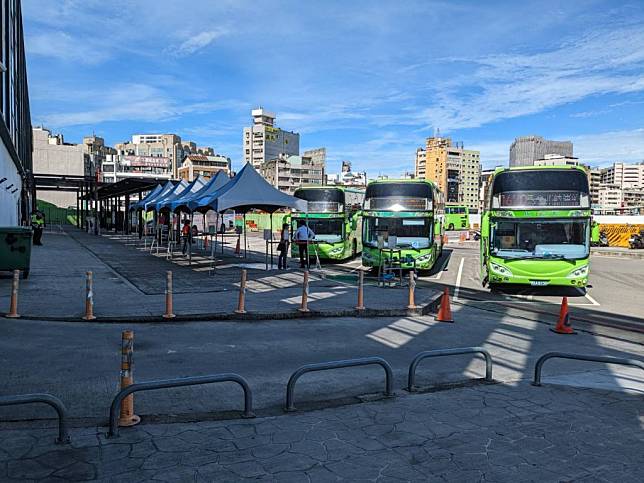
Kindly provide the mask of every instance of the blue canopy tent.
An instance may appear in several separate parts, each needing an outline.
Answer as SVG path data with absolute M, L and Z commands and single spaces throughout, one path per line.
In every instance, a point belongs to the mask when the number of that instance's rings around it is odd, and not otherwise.
M 174 187 L 174 183 L 171 181 L 167 181 L 162 188 L 156 195 L 152 197 L 148 197 L 140 203 L 139 209 L 146 211 L 152 211 L 151 205 L 169 193 Z
M 272 213 L 281 208 L 289 207 L 303 211 L 307 211 L 307 202 L 303 200 L 281 192 L 269 183 L 255 170 L 251 164 L 247 163 L 226 185 L 219 189 L 195 200 L 193 211 L 207 211 L 211 209 L 218 213 L 231 209 L 244 214 L 243 232 L 244 236 L 244 249 L 246 255 L 246 231 L 245 214 L 252 209 L 258 209 Z M 272 215 L 270 219 L 272 232 Z
M 218 190 L 230 181 L 230 179 L 224 171 L 219 171 L 198 191 L 185 194 L 170 203 L 170 210 L 174 212 L 181 211 L 192 211 L 196 207 L 195 200 L 212 193 Z
M 173 186 L 172 189 L 166 192 L 162 195 L 150 202 L 146 203 L 146 211 L 153 211 L 158 212 L 161 204 L 166 201 L 170 200 L 179 195 L 188 187 L 189 183 L 185 180 L 182 179 Z
M 129 210 L 132 211 L 142 209 L 144 203 L 156 197 L 164 187 L 162 185 L 158 184 L 155 188 L 150 191 L 146 196 L 137 202 L 130 205 Z
M 202 189 L 206 184 L 205 178 L 199 175 L 195 180 L 188 184 L 186 184 L 182 190 L 174 190 L 162 199 L 155 203 L 155 209 L 157 212 L 165 209 L 171 209 L 171 205 L 174 201 L 195 193 Z

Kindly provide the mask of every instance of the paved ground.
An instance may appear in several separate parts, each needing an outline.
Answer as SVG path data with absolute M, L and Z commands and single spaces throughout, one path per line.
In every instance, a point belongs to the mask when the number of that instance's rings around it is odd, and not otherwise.
M 292 259 L 290 271 L 264 270 L 263 240 L 249 236 L 249 259 L 235 258 L 232 247 L 226 247 L 224 255 L 218 254 L 215 271 L 211 272 L 212 261 L 206 254 L 193 256 L 191 266 L 185 257 L 177 256 L 171 261 L 166 259 L 165 252 L 151 253 L 136 239 L 113 235 L 95 236 L 71 228 L 67 233 L 48 233 L 43 247 L 34 247 L 30 278 L 21 281 L 19 311 L 21 315 L 33 318 L 48 318 L 64 317 L 77 319 L 84 314 L 85 288 L 85 271 L 92 270 L 94 278 L 94 312 L 97 317 L 136 317 L 159 316 L 164 313 L 166 271 L 173 270 L 174 308 L 176 314 L 231 314 L 237 306 L 240 275 L 240 264 L 248 269 L 246 308 L 249 312 L 266 312 L 275 314 L 296 313 L 301 301 L 303 273 Z M 352 310 L 357 303 L 356 275 L 348 281 L 340 277 L 331 277 L 339 270 L 332 266 L 323 272 L 311 271 L 309 294 L 309 308 L 314 311 Z M 381 289 L 370 278 L 365 287 L 365 303 L 368 308 L 376 310 L 404 309 L 408 304 L 407 287 Z M 0 306 L 4 312 L 8 310 L 11 281 L 10 274 L 6 272 L 0 274 Z M 417 305 L 423 305 L 434 299 L 438 293 L 427 289 L 417 294 Z
M 641 429 L 642 397 L 613 392 L 554 386 L 534 387 L 522 384 L 516 386 L 482 385 L 339 408 L 251 420 L 146 425 L 123 430 L 119 438 L 106 439 L 104 427 L 72 430 L 73 443 L 68 446 L 54 445 L 52 430 L 8 431 L 0 432 L 0 479 L 7 481 L 30 479 L 52 481 L 97 479 L 108 481 L 207 481 L 230 482 L 246 480 L 303 482 L 350 481 L 480 481 L 513 482 L 607 481 L 638 482 L 644 462 L 644 435 Z
M 541 389 L 529 385 L 535 361 L 544 351 L 561 351 L 644 359 L 644 333 L 607 326 L 614 319 L 638 329 L 644 314 L 641 304 L 643 261 L 604 258 L 593 259 L 590 298 L 580 292 L 570 300 L 574 324 L 581 329 L 576 336 L 560 336 L 548 330 L 555 322 L 561 293 L 540 292 L 491 294 L 479 287 L 476 243 L 453 243 L 438 270 L 419 282 L 420 293 L 451 287 L 455 324 L 438 323 L 429 316 L 276 320 L 255 322 L 74 323 L 0 318 L 0 395 L 48 391 L 60 397 L 70 410 L 73 446 L 53 446 L 55 422 L 50 410 L 36 405 L 0 409 L 0 480 L 40 480 L 103 479 L 107 481 L 169 480 L 178 481 L 238 481 L 246 478 L 273 481 L 497 481 L 635 481 L 644 463 L 644 384 L 640 370 L 595 363 L 554 360 L 547 363 Z M 65 235 L 48 235 L 46 251 L 36 252 L 33 277 L 23 283 L 21 305 L 43 309 L 53 307 L 82 312 L 83 272 L 90 266 L 107 298 L 97 296 L 97 312 L 126 313 L 142 305 L 151 313 L 163 304 L 155 282 L 130 282 L 148 271 L 161 275 L 171 265 L 180 281 L 177 306 L 190 299 L 194 310 L 223 305 L 226 276 L 227 255 L 222 258 L 221 278 L 209 281 L 207 273 L 146 254 L 120 241 L 75 235 L 81 243 Z M 105 440 L 108 405 L 118 389 L 121 330 L 135 330 L 134 374 L 137 381 L 237 371 L 248 380 L 255 394 L 256 420 L 237 420 L 242 391 L 230 383 L 137 394 L 134 406 L 143 424 L 123 431 L 122 438 Z M 382 399 L 383 373 L 378 366 L 307 374 L 298 383 L 295 396 L 300 413 L 283 414 L 284 392 L 289 375 L 301 364 L 373 355 L 382 356 L 393 365 L 396 399 Z M 409 362 L 421 350 L 481 345 L 493 353 L 496 384 L 444 385 L 482 377 L 484 365 L 478 357 L 462 356 L 423 361 L 418 371 L 418 384 L 430 393 L 408 395 L 404 390 Z M 269 305 L 293 311 L 299 298 L 287 303 L 288 288 L 274 289 L 302 275 L 294 271 L 281 278 L 256 268 L 251 297 L 257 311 Z M 315 292 L 332 294 L 312 303 L 333 305 L 344 299 L 332 290 L 343 290 L 348 304 L 356 289 L 352 285 L 360 261 L 331 267 Z M 406 290 L 386 289 L 366 300 L 384 306 L 403 304 Z M 7 294 L 8 278 L 0 279 L 0 290 Z M 261 253 L 249 263 L 262 262 Z

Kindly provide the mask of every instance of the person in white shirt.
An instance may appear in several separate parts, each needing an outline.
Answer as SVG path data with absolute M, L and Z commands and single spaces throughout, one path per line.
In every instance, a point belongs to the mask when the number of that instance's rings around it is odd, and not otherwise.
M 298 228 L 295 234 L 295 241 L 298 245 L 300 262 L 300 268 L 308 268 L 309 264 L 308 247 L 309 241 L 314 240 L 315 236 L 314 232 L 307 226 L 303 220 L 300 220 L 298 224 Z

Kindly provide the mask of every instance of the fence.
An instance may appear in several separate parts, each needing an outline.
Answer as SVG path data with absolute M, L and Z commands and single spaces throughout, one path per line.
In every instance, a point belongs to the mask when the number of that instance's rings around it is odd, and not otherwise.
M 596 362 L 601 362 L 609 364 L 625 365 L 639 368 L 644 370 L 644 362 L 632 359 L 619 358 L 608 356 L 600 356 L 579 354 L 556 352 L 548 352 L 540 357 L 535 364 L 533 386 L 541 386 L 541 374 L 544 363 L 548 360 L 554 358 L 559 358 L 577 360 Z
M 393 396 L 393 372 L 390 364 L 385 360 L 379 357 L 368 357 L 364 358 L 326 362 L 304 365 L 297 369 L 290 377 L 287 385 L 286 402 L 285 411 L 293 411 L 296 409 L 294 405 L 294 392 L 295 384 L 300 377 L 306 373 L 327 370 L 359 366 L 374 365 L 380 365 L 385 371 L 385 396 Z
M 467 354 L 474 353 L 479 353 L 484 356 L 486 364 L 486 371 L 485 380 L 488 382 L 492 382 L 493 361 L 489 351 L 481 347 L 466 347 L 462 348 L 444 349 L 421 352 L 415 356 L 410 365 L 408 373 L 408 391 L 413 392 L 415 385 L 415 375 L 417 367 L 422 360 L 428 358 Z

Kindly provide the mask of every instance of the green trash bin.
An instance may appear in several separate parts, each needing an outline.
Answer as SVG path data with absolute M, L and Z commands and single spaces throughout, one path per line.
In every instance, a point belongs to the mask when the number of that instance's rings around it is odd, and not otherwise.
M 32 229 L 27 227 L 14 227 L 0 227 L 0 270 L 5 270 L 12 271 L 17 269 L 23 271 L 23 278 L 27 278 L 30 270 L 30 263 L 32 240 Z

